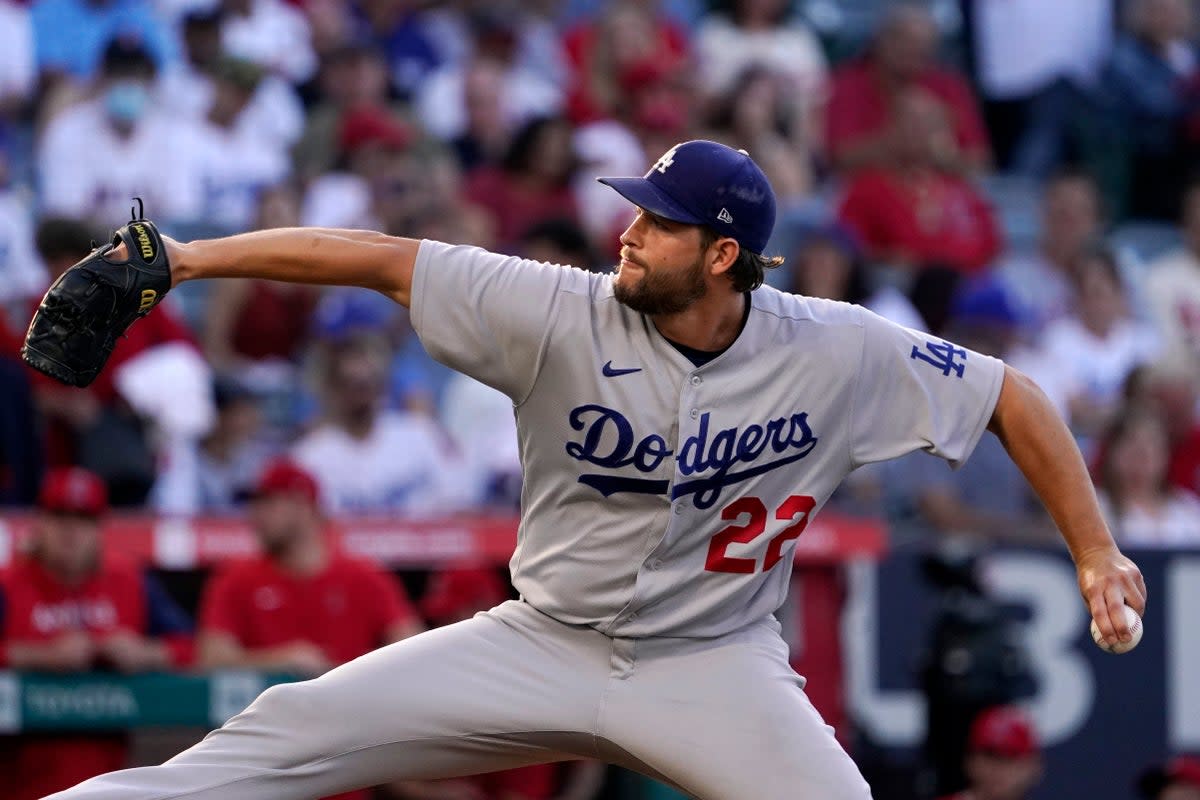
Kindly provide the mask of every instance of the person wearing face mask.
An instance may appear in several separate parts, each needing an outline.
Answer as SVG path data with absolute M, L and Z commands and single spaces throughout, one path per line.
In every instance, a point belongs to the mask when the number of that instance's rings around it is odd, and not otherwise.
M 156 68 L 142 42 L 117 38 L 106 47 L 91 98 L 67 108 L 52 117 L 35 149 L 44 211 L 82 218 L 109 219 L 127 216 L 131 197 L 138 197 L 160 217 L 173 220 L 190 220 L 199 214 L 203 188 L 191 141 L 198 136 L 198 122 L 162 111 L 152 91 Z

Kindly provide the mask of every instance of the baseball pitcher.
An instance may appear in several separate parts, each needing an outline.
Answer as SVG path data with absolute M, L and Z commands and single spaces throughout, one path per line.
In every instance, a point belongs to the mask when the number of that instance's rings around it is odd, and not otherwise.
M 283 229 L 184 244 L 160 236 L 152 223 L 138 218 L 51 287 L 26 339 L 25 360 L 66 382 L 87 382 L 100 369 L 111 340 L 180 281 L 222 276 L 370 287 L 411 308 L 414 328 L 433 357 L 507 394 L 513 401 L 525 478 L 518 543 L 509 567 L 522 599 L 370 653 L 311 681 L 273 687 L 219 730 L 161 766 L 110 773 L 53 796 L 54 800 L 270 800 L 317 797 L 399 778 L 441 778 L 577 757 L 601 759 L 644 773 L 705 800 L 867 798 L 868 786 L 806 697 L 772 614 L 783 602 L 796 541 L 844 476 L 859 466 L 921 449 L 958 465 L 988 430 L 999 437 L 1049 509 L 1074 557 L 1083 599 L 1109 642 L 1129 636 L 1119 607 L 1145 608 L 1145 583 L 1106 530 L 1082 459 L 1066 427 L 1035 385 L 1002 362 L 888 322 L 857 306 L 786 294 L 761 285 L 764 270 L 780 262 L 763 256 L 775 219 L 775 194 L 748 154 L 707 141 L 689 141 L 666 152 L 643 177 L 603 179 L 638 209 L 624 234 L 617 273 L 603 276 L 465 247 L 350 230 Z

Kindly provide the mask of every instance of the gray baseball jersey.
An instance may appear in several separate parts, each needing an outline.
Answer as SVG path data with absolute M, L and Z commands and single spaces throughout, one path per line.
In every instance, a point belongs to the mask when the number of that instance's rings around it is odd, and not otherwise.
M 753 291 L 745 327 L 726 352 L 697 368 L 644 317 L 613 298 L 612 277 L 498 255 L 480 249 L 425 241 L 417 256 L 411 305 L 414 328 L 431 356 L 506 393 L 514 401 L 525 477 L 518 543 L 510 564 L 514 584 L 528 603 L 564 623 L 587 625 L 617 638 L 721 636 L 774 612 L 784 601 L 796 538 L 846 475 L 861 465 L 922 449 L 956 464 L 968 457 L 991 417 L 1003 380 L 1003 362 L 891 323 L 857 306 L 790 295 L 765 287 Z

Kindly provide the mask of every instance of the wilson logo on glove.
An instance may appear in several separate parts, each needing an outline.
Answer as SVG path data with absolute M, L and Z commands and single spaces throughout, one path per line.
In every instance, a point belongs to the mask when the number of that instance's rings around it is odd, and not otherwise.
M 147 232 L 145 226 L 139 223 L 132 223 L 131 226 L 135 232 L 137 241 L 142 257 L 147 261 L 153 261 L 156 254 L 155 248 L 150 236 Z

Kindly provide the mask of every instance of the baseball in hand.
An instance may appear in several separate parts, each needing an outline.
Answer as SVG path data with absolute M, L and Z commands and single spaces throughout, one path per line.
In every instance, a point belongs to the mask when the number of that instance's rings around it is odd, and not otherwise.
M 1123 606 L 1126 619 L 1132 637 L 1128 642 L 1120 641 L 1111 646 L 1106 643 L 1094 619 L 1092 621 L 1090 626 L 1091 636 L 1098 647 L 1107 652 L 1115 654 L 1122 654 L 1128 652 L 1136 647 L 1142 638 L 1143 630 L 1142 619 L 1130 606 Z

